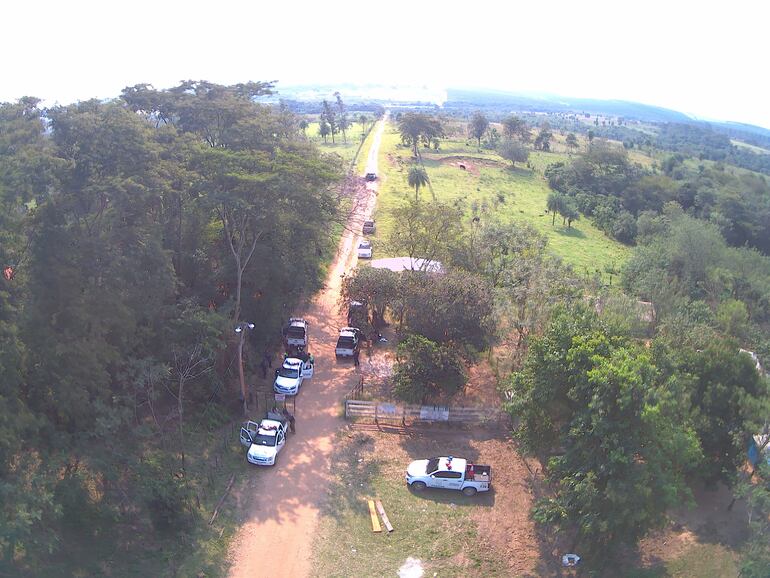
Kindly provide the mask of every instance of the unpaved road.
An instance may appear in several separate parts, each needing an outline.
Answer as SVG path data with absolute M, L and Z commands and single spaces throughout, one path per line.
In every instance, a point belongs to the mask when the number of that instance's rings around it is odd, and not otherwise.
M 340 407 L 341 400 L 357 381 L 357 375 L 351 361 L 336 361 L 334 353 L 339 328 L 344 326 L 346 320 L 339 312 L 339 294 L 342 274 L 355 265 L 355 249 L 363 220 L 369 218 L 375 206 L 377 186 L 376 182 L 367 183 L 367 194 L 359 203 L 340 242 L 338 253 L 324 288 L 317 296 L 304 316 L 309 322 L 309 351 L 313 353 L 316 361 L 313 378 L 305 382 L 296 401 L 296 435 L 289 434 L 286 447 L 278 457 L 276 466 L 269 468 L 259 468 L 244 462 L 244 467 L 253 468 L 252 479 L 246 490 L 254 495 L 246 501 L 248 510 L 243 524 L 231 547 L 230 556 L 232 564 L 229 575 L 234 578 L 279 577 L 301 578 L 309 574 L 312 541 L 321 503 L 325 496 L 329 477 L 330 456 L 335 432 L 343 425 Z M 385 121 L 379 121 L 368 158 L 366 172 L 376 172 L 379 147 Z

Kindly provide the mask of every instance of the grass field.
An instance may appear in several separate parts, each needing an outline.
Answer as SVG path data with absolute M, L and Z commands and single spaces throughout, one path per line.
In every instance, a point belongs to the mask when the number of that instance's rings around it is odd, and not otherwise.
M 335 135 L 335 143 L 332 143 L 331 137 L 327 137 L 327 143 L 318 133 L 320 123 L 316 120 L 311 120 L 311 117 L 305 117 L 309 124 L 305 132 L 307 138 L 318 146 L 324 152 L 333 152 L 341 156 L 346 163 L 350 163 L 353 159 L 360 144 L 362 139 L 362 126 L 356 122 L 347 130 L 347 142 L 345 142 L 342 133 Z M 354 114 L 350 118 L 357 118 L 358 114 Z M 373 119 L 373 115 L 368 114 L 369 119 Z
M 551 225 L 552 217 L 544 211 L 549 188 L 542 171 L 551 163 L 567 159 L 566 154 L 531 151 L 529 163 L 531 169 L 520 165 L 513 169 L 494 152 L 482 149 L 479 153 L 474 143 L 469 145 L 465 140 L 449 140 L 441 143 L 440 151 L 423 151 L 423 159 L 436 198 L 443 201 L 462 201 L 467 217 L 496 218 L 508 222 L 525 221 L 548 237 L 550 250 L 575 267 L 578 273 L 604 273 L 608 266 L 619 267 L 628 257 L 631 249 L 609 238 L 584 218 L 575 222 L 570 229 L 557 218 L 555 226 Z M 408 187 L 406 176 L 411 160 L 410 150 L 403 146 L 392 122 L 384 133 L 380 155 L 380 175 L 382 179 L 376 215 L 379 239 L 385 238 L 394 225 L 388 211 L 409 196 L 414 196 L 414 190 Z M 431 198 L 431 190 L 420 190 L 422 198 Z M 378 256 L 389 256 L 386 251 L 378 251 Z M 466 165 L 466 171 L 459 167 L 460 163 Z
M 313 576 L 317 578 L 358 576 L 362 577 L 395 576 L 408 558 L 419 559 L 426 568 L 425 576 L 503 576 L 505 566 L 501 560 L 496 560 L 479 545 L 477 527 L 470 517 L 474 510 L 484 506 L 486 496 L 467 498 L 458 492 L 438 491 L 416 494 L 407 490 L 403 477 L 404 463 L 393 458 L 372 454 L 372 440 L 367 434 L 358 433 L 348 438 L 341 434 L 333 466 L 336 480 L 332 488 L 315 537 Z M 373 497 L 381 500 L 395 531 L 389 534 L 385 529 L 380 533 L 373 533 L 366 499 Z

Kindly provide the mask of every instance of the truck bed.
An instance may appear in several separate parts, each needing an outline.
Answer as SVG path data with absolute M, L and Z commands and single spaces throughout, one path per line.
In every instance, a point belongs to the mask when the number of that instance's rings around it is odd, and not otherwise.
M 487 465 L 480 465 L 472 464 L 467 467 L 466 472 L 466 479 L 477 482 L 491 482 L 491 466 Z

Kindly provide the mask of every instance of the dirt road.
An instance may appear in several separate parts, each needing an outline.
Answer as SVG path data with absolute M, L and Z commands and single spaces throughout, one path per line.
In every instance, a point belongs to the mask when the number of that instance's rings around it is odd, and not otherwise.
M 318 294 L 305 315 L 309 322 L 309 349 L 316 361 L 313 379 L 305 382 L 296 401 L 296 434 L 289 436 L 286 447 L 278 457 L 276 466 L 268 469 L 251 466 L 244 461 L 244 467 L 253 469 L 252 478 L 247 491 L 253 492 L 244 523 L 232 544 L 230 555 L 232 563 L 229 575 L 234 578 L 281 577 L 300 578 L 309 575 L 312 538 L 318 517 L 319 507 L 327 488 L 330 458 L 335 433 L 342 425 L 340 401 L 358 379 L 351 361 L 336 361 L 334 351 L 339 328 L 344 326 L 346 320 L 339 312 L 339 294 L 342 274 L 356 264 L 355 249 L 363 221 L 371 215 L 375 205 L 377 186 L 376 182 L 367 183 L 365 196 L 361 198 L 340 243 L 337 257 L 330 271 L 324 290 Z M 369 155 L 366 172 L 377 172 L 377 159 L 384 121 L 379 121 Z

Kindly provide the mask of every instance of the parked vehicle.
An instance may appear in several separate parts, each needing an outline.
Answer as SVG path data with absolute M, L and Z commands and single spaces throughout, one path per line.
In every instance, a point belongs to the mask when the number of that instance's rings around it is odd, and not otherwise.
M 368 221 L 364 221 L 362 229 L 363 234 L 368 235 L 368 234 L 372 234 L 375 232 L 376 228 L 375 221 L 371 220 L 366 220 Z
M 287 395 L 296 395 L 299 391 L 304 379 L 312 378 L 313 372 L 313 362 L 310 356 L 305 360 L 298 358 L 289 357 L 284 360 L 281 368 L 275 370 L 274 392 Z
M 358 258 L 363 259 L 372 259 L 372 246 L 371 242 L 367 240 L 364 240 L 359 243 L 357 251 L 358 253 Z
M 360 329 L 352 327 L 346 327 L 341 329 L 335 351 L 336 358 L 345 357 L 353 357 L 355 352 L 360 348 L 361 333 Z
M 284 330 L 284 336 L 287 347 L 301 347 L 306 348 L 308 344 L 308 333 L 307 331 L 308 325 L 307 321 L 301 318 L 290 318 L 288 324 Z
M 372 172 L 368 172 L 365 176 L 365 180 L 369 182 L 374 181 L 378 178 L 377 177 L 376 173 Z
M 472 496 L 479 492 L 489 491 L 491 484 L 491 466 L 468 463 L 466 459 L 449 456 L 412 461 L 408 467 L 406 473 L 406 481 L 409 487 L 417 491 L 421 491 L 427 488 L 440 488 L 457 490 L 468 496 Z
M 288 421 L 281 413 L 268 412 L 266 418 L 257 423 L 253 421 L 246 422 L 240 431 L 240 441 L 243 446 L 248 448 L 247 457 L 248 462 L 257 465 L 274 465 L 277 455 L 285 446 Z

